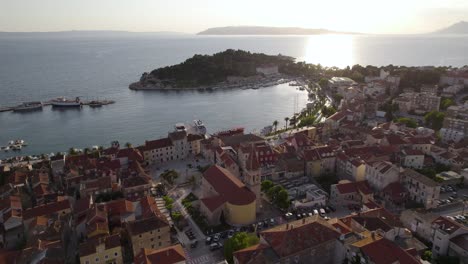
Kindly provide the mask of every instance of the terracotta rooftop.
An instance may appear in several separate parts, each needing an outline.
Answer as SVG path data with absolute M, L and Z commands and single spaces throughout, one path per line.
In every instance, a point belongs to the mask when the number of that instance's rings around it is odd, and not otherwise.
M 168 226 L 168 223 L 158 217 L 157 218 L 156 216 L 145 219 L 133 221 L 128 223 L 127 227 L 129 232 L 131 236 L 133 236 L 148 232 L 157 229 Z
M 361 248 L 363 254 L 367 256 L 373 263 L 378 264 L 392 264 L 396 263 L 403 264 L 416 264 L 420 262 L 410 254 L 392 242 L 384 238 L 382 238 L 366 245 Z
M 168 138 L 163 138 L 161 139 L 149 141 L 146 141 L 144 146 L 142 146 L 142 150 L 145 151 L 156 149 L 159 149 L 173 146 L 172 141 Z
M 451 234 L 463 227 L 463 226 L 458 223 L 447 218 L 442 216 L 441 216 L 437 218 L 432 222 L 433 225 L 437 225 L 439 228 L 440 229 L 449 234 Z
M 365 181 L 351 182 L 350 183 L 336 184 L 336 187 L 338 191 L 342 194 L 353 193 L 361 192 L 366 195 L 372 193 L 372 191 L 366 179 Z
M 23 217 L 25 220 L 30 219 L 34 217 L 46 215 L 54 213 L 60 211 L 68 209 L 71 209 L 71 205 L 68 199 L 64 200 L 39 206 L 26 210 L 23 211 Z
M 171 264 L 178 263 L 186 261 L 186 256 L 184 251 L 180 244 L 175 245 L 155 250 L 153 249 L 141 249 L 140 253 L 137 254 L 134 259 L 135 263 L 142 264 Z
M 240 134 L 242 135 L 226 136 L 221 136 L 220 138 L 224 145 L 224 146 L 228 146 L 237 147 L 242 143 L 255 142 L 264 141 L 264 139 L 260 137 L 253 134 L 244 134 L 246 135 Z
M 427 186 L 434 187 L 439 186 L 439 184 L 431 179 L 411 169 L 406 169 L 402 172 L 402 176 L 414 179 L 419 182 Z
M 453 243 L 459 247 L 466 251 L 468 251 L 468 234 L 463 234 L 458 236 L 457 236 L 450 239 L 450 242 Z
M 270 246 L 279 258 L 293 255 L 299 252 L 339 238 L 340 234 L 333 226 L 317 216 L 313 216 L 278 226 L 261 232 L 261 236 Z
M 236 205 L 246 205 L 251 203 L 255 201 L 256 197 L 254 193 L 249 190 L 240 180 L 227 170 L 217 165 L 214 165 L 204 172 L 203 177 L 214 189 L 221 197 L 220 198 L 231 204 Z

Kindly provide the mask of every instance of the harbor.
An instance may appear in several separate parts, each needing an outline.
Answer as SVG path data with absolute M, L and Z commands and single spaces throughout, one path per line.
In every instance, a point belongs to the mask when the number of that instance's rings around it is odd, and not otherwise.
M 45 106 L 60 107 L 66 108 L 67 107 L 76 107 L 78 108 L 84 106 L 88 106 L 93 108 L 100 107 L 111 104 L 116 102 L 112 100 L 81 100 L 79 96 L 74 99 L 69 99 L 64 97 L 60 97 L 54 99 L 42 102 L 38 101 L 24 102 L 18 105 L 14 106 L 10 106 L 0 107 L 0 112 L 16 112 L 20 113 L 36 111 L 41 111 Z

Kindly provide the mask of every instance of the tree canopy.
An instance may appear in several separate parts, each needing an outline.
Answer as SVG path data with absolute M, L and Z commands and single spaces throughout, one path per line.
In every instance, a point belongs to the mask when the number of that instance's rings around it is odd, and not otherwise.
M 236 234 L 231 238 L 226 241 L 224 245 L 224 255 L 226 259 L 229 263 L 233 263 L 233 252 L 258 244 L 259 240 L 259 238 L 253 234 L 249 234 L 245 232 L 241 232 Z
M 194 87 L 202 85 L 208 85 L 218 83 L 226 80 L 228 76 L 241 76 L 246 77 L 256 75 L 256 67 L 273 64 L 279 66 L 291 62 L 291 58 L 283 56 L 274 56 L 261 53 L 251 53 L 246 51 L 229 49 L 228 50 L 210 55 L 196 55 L 179 64 L 165 67 L 153 70 L 150 74 L 159 79 L 169 81 L 175 82 L 176 86 L 181 87 Z
M 443 125 L 443 122 L 445 117 L 445 113 L 436 111 L 431 111 L 424 116 L 424 118 L 426 125 L 433 129 L 437 131 L 441 129 Z

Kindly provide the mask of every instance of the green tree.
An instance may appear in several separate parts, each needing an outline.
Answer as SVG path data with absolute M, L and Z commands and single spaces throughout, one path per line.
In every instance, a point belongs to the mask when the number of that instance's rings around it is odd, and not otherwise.
M 270 180 L 266 180 L 261 183 L 261 191 L 266 192 L 267 192 L 274 186 L 276 185 L 271 181 Z
M 286 209 L 288 208 L 290 203 L 289 196 L 288 192 L 283 188 L 278 192 L 278 193 L 275 200 L 275 203 L 279 208 Z
M 324 117 L 328 117 L 336 113 L 336 109 L 332 106 L 326 107 L 328 106 L 323 106 L 321 112 L 322 113 Z
M 285 122 L 285 129 L 286 131 L 288 127 L 288 123 L 290 119 L 289 117 L 286 117 L 284 118 Z
M 322 89 L 326 89 L 328 86 L 328 79 L 325 78 L 321 78 L 318 83 Z
M 174 170 L 169 170 L 162 173 L 161 173 L 160 177 L 169 184 L 171 185 L 175 183 L 174 182 L 179 176 L 179 174 Z
M 456 104 L 454 100 L 449 98 L 444 98 L 446 99 L 441 100 L 440 105 L 440 109 L 442 110 L 446 110 L 448 107 Z
M 276 133 L 277 130 L 277 127 L 279 123 L 277 120 L 274 120 L 273 123 L 273 125 Z
M 412 118 L 402 117 L 400 118 L 394 119 L 395 122 L 404 124 L 408 127 L 411 128 L 416 128 L 418 125 L 417 121 L 414 119 Z
M 424 118 L 426 125 L 433 129 L 437 131 L 441 129 L 443 125 L 443 122 L 445 117 L 445 113 L 436 111 L 431 111 L 424 116 Z
M 431 262 L 432 260 L 432 252 L 431 250 L 428 250 L 424 251 L 424 252 L 421 258 L 424 260 Z
M 224 245 L 224 255 L 228 263 L 233 263 L 233 253 L 239 250 L 255 245 L 259 243 L 259 239 L 256 235 L 252 234 L 249 234 L 245 232 L 241 232 L 236 234 L 231 238 L 226 241 Z
M 183 217 L 181 213 L 177 211 L 173 212 L 171 214 L 172 221 L 173 220 L 177 225 Z

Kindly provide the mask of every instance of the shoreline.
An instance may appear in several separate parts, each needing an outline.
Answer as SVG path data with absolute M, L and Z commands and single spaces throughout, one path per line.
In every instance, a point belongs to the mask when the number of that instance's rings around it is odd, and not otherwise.
M 263 78 L 263 79 L 251 82 L 229 83 L 223 82 L 207 86 L 189 87 L 180 87 L 164 86 L 156 84 L 148 85 L 143 85 L 140 81 L 132 83 L 128 86 L 130 90 L 139 91 L 186 91 L 210 91 L 214 90 L 237 89 L 239 88 L 244 89 L 257 89 L 262 88 L 269 87 L 281 84 L 288 83 L 296 79 L 289 76 L 280 76 L 282 75 L 271 78 Z

